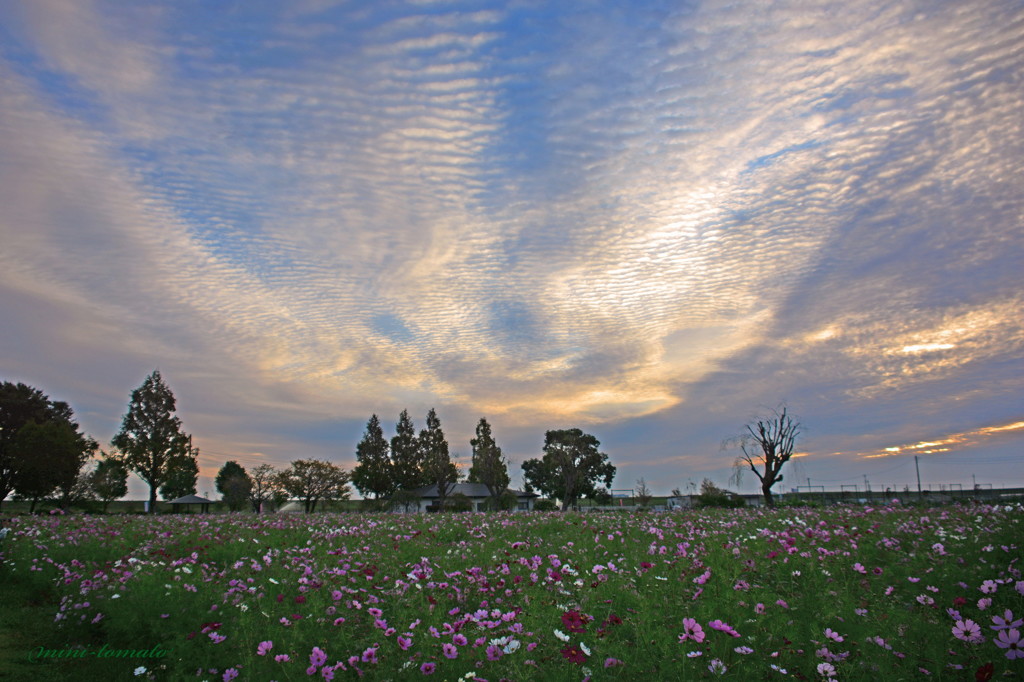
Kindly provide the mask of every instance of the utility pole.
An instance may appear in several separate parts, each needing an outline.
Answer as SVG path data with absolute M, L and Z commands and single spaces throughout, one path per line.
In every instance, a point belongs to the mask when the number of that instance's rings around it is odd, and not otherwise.
M 919 467 L 918 460 L 918 456 L 916 455 L 914 456 L 915 462 L 915 467 L 917 474 L 917 481 L 919 496 L 920 497 L 922 493 L 921 486 Z

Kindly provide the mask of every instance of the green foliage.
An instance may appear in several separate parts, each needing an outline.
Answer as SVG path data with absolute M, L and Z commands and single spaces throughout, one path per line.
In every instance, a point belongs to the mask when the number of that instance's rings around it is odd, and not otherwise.
M 297 460 L 292 462 L 290 468 L 279 474 L 280 485 L 288 494 L 301 500 L 306 513 L 312 513 L 320 500 L 331 500 L 348 499 L 350 492 L 347 484 L 350 479 L 349 473 L 336 464 L 320 460 Z
M 99 461 L 94 471 L 90 474 L 89 483 L 96 497 L 102 502 L 104 514 L 107 510 L 110 502 L 126 495 L 128 490 L 127 485 L 128 472 L 123 463 L 117 458 L 104 453 L 103 459 Z
M 448 493 L 458 480 L 458 469 L 450 457 L 448 444 L 445 438 L 440 421 L 433 407 L 428 413 L 426 421 L 426 428 L 420 432 L 419 440 L 425 485 L 436 485 L 438 493 L 438 503 L 443 509 Z
M 476 437 L 470 441 L 472 452 L 472 462 L 468 477 L 468 481 L 472 483 L 480 483 L 486 486 L 493 501 L 504 491 L 508 488 L 511 480 L 508 471 L 507 461 L 503 458 L 501 449 L 496 443 L 492 435 L 490 426 L 485 418 L 481 418 L 476 428 Z
M 557 505 L 555 501 L 550 499 L 536 499 L 532 508 L 536 511 L 548 512 L 557 510 Z
M 445 500 L 445 502 L 441 508 L 445 511 L 458 512 L 466 512 L 473 511 L 473 502 L 469 497 L 462 493 L 454 493 Z
M 72 488 L 88 455 L 83 439 L 73 424 L 60 420 L 51 420 L 40 423 L 30 422 L 21 427 L 13 440 L 11 450 L 14 460 L 18 462 L 18 469 L 15 479 L 15 492 L 18 498 L 32 500 L 32 510 L 38 501 L 51 495 L 60 487 Z
M 420 502 L 420 496 L 411 490 L 399 490 L 390 497 L 388 507 L 390 511 L 407 512 L 418 511 Z
M 174 395 L 163 381 L 159 371 L 154 371 L 139 388 L 132 392 L 128 410 L 123 419 L 121 429 L 112 440 L 112 445 L 120 451 L 122 460 L 128 469 L 140 477 L 150 488 L 150 512 L 155 514 L 157 491 L 174 472 L 177 479 L 171 486 L 175 490 L 185 489 L 190 467 L 177 459 L 192 456 L 188 435 L 183 432 L 180 419 L 174 415 L 176 405 Z M 194 492 L 194 479 L 191 486 Z
M 402 410 L 396 428 L 396 434 L 391 440 L 391 454 L 393 469 L 394 482 L 396 490 L 411 490 L 426 485 L 422 464 L 422 452 L 416 437 L 414 425 L 406 410 Z
M 696 505 L 702 508 L 714 507 L 723 508 L 739 508 L 745 506 L 745 500 L 741 497 L 730 491 L 725 490 L 717 486 L 709 479 L 705 478 L 702 483 L 700 493 L 697 498 Z
M 198 449 L 191 449 L 189 455 L 183 454 L 174 456 L 169 460 L 167 474 L 160 487 L 160 494 L 166 502 L 188 495 L 196 494 L 196 487 L 199 471 L 197 461 Z
M 250 485 L 249 500 L 255 513 L 260 513 L 265 504 L 269 503 L 278 508 L 285 498 L 285 494 L 281 486 L 281 479 L 279 473 L 270 465 L 265 463 L 255 466 L 250 474 Z
M 41 390 L 19 383 L 3 382 L 0 386 L 0 502 L 18 488 L 19 495 L 35 501 L 59 488 L 69 492 L 74 486 L 81 468 L 98 445 L 93 440 L 80 433 L 78 425 L 73 421 L 73 411 L 66 402 L 52 401 Z M 23 428 L 34 425 L 23 434 Z
M 228 461 L 222 466 L 217 475 L 215 481 L 216 488 L 222 495 L 223 500 L 228 506 L 231 511 L 240 511 L 246 504 L 252 491 L 252 482 L 244 467 L 234 461 Z
M 579 428 L 565 430 L 554 430 L 546 432 L 543 458 L 528 460 L 521 465 L 529 485 L 548 497 L 561 499 L 563 512 L 573 506 L 580 498 L 593 496 L 596 492 L 598 482 L 603 481 L 606 487 L 610 487 L 617 469 L 609 462 L 608 455 L 598 450 L 600 443 L 593 435 L 583 433 Z
M 356 448 L 357 465 L 352 472 L 352 482 L 363 495 L 372 494 L 378 498 L 386 497 L 395 491 L 396 487 L 395 475 L 389 453 L 389 445 L 384 436 L 378 417 L 375 413 L 367 423 L 366 432 Z

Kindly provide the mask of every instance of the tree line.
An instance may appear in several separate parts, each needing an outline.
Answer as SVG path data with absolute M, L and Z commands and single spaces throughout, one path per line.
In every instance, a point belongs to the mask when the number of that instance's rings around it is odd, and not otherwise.
M 119 431 L 112 440 L 113 452 L 101 452 L 97 466 L 85 471 L 85 464 L 100 450 L 97 442 L 81 432 L 68 403 L 51 400 L 37 388 L 9 382 L 0 383 L 0 504 L 10 494 L 31 502 L 31 511 L 41 499 L 54 499 L 64 508 L 83 500 L 99 500 L 106 506 L 127 493 L 127 476 L 132 472 L 149 486 L 149 511 L 155 511 L 158 491 L 165 501 L 196 493 L 199 451 L 175 414 L 176 400 L 157 369 L 133 392 Z M 438 509 L 447 509 L 450 494 L 463 476 L 452 457 L 438 416 L 432 407 L 426 417 L 426 426 L 418 434 L 407 410 L 401 411 L 394 436 L 386 440 L 377 414 L 372 415 L 356 448 L 356 465 L 350 472 L 331 462 L 313 459 L 297 460 L 281 470 L 264 463 L 248 471 L 235 461 L 228 461 L 217 474 L 215 484 L 229 508 L 236 511 L 249 505 L 255 512 L 289 498 L 300 500 L 306 512 L 313 512 L 321 501 L 349 499 L 352 483 L 365 498 L 378 502 L 378 507 L 419 504 L 418 489 L 435 486 Z M 594 436 L 574 428 L 546 431 L 542 457 L 526 460 L 521 464 L 525 489 L 562 502 L 563 511 L 585 498 L 608 503 L 616 470 Z M 757 475 L 767 504 L 772 505 L 771 487 L 782 479 L 781 468 L 791 457 L 800 426 L 784 410 L 750 423 L 739 443 L 742 454 L 735 465 L 749 469 Z M 485 485 L 490 509 L 512 508 L 517 498 L 510 490 L 509 463 L 494 438 L 490 424 L 482 417 L 470 442 L 472 454 L 466 481 Z

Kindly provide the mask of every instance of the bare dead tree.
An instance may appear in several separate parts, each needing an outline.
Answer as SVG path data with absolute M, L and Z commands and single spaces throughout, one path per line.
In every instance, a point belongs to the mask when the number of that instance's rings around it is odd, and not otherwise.
M 759 479 L 766 506 L 770 507 L 774 506 L 772 487 L 783 480 L 781 470 L 783 466 L 793 456 L 796 440 L 803 427 L 787 413 L 787 409 L 784 405 L 782 410 L 773 410 L 771 415 L 757 418 L 745 426 L 745 432 L 737 439 L 742 453 L 735 462 L 737 480 L 744 469 L 749 468 Z

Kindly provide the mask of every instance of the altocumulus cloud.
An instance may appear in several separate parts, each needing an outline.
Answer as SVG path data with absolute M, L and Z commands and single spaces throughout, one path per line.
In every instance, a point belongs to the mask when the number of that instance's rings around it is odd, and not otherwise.
M 189 426 L 215 451 L 283 461 L 299 447 L 324 454 L 355 440 L 369 413 L 435 407 L 466 440 L 479 413 L 505 427 L 513 451 L 532 457 L 540 428 L 588 423 L 628 462 L 643 461 L 673 477 L 681 462 L 700 472 L 722 467 L 716 444 L 758 406 L 786 398 L 819 428 L 808 444 L 853 467 L 856 455 L 955 433 L 976 433 L 1019 420 L 1022 333 L 1020 197 L 1023 11 L 1017 2 L 779 2 L 753 7 L 713 2 L 543 7 L 508 3 L 290 3 L 279 8 L 232 7 L 46 0 L 5 5 L 0 68 L 0 215 L 5 367 L 19 379 L 42 384 L 89 415 L 100 438 L 112 432 L 129 390 L 157 363 L 194 410 Z

